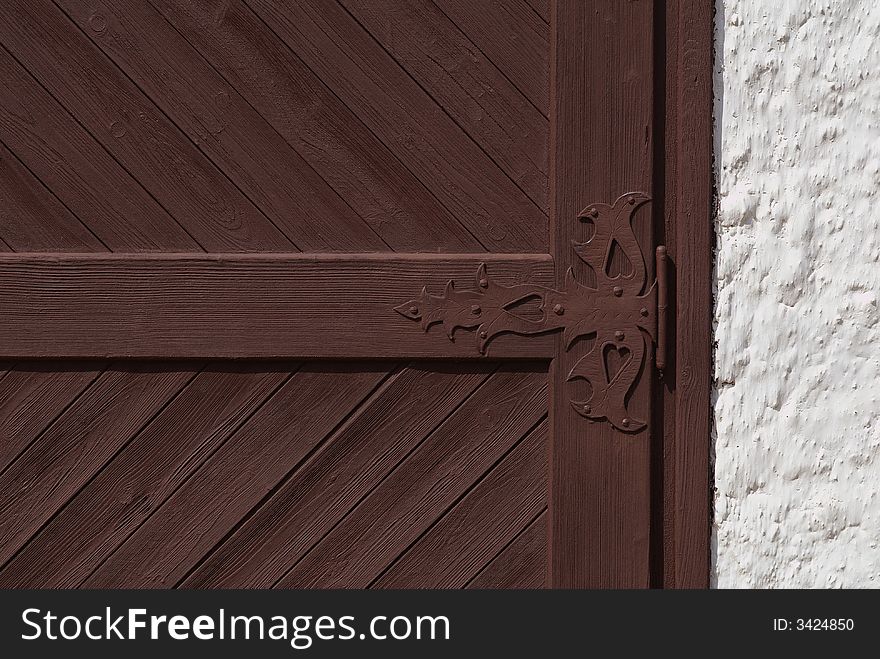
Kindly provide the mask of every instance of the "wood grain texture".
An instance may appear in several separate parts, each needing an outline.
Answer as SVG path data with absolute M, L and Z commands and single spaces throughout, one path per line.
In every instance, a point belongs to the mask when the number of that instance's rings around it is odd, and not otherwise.
M 0 384 L 0 586 L 183 587 L 706 587 L 709 573 L 712 184 L 712 3 L 707 0 L 555 1 L 535 0 L 404 0 L 277 3 L 269 0 L 13 0 L 0 8 Z M 459 330 L 452 342 L 439 325 L 426 333 L 392 309 L 426 289 L 439 295 L 448 281 L 472 289 L 480 262 L 499 283 L 555 285 L 570 264 L 586 283 L 593 276 L 572 255 L 569 243 L 589 237 L 575 215 L 587 205 L 632 190 L 650 192 L 653 202 L 636 213 L 636 235 L 646 254 L 665 242 L 673 266 L 670 334 L 677 337 L 662 379 L 648 366 L 628 405 L 653 427 L 630 435 L 573 415 L 566 376 L 591 341 L 563 353 L 555 337 L 498 337 L 486 359 L 480 356 L 473 331 Z M 149 364 L 106 359 L 200 360 Z M 276 359 L 314 359 L 298 370 Z M 399 365 L 378 360 L 449 360 Z M 546 422 L 546 363 L 552 359 Z M 210 357 L 238 361 L 201 367 Z
M 116 251 L 201 251 L 200 246 L 102 147 L 99 143 L 74 120 L 11 56 L 5 49 L 0 48 L 0 77 L 5 93 L 0 94 L 0 134 L 5 145 L 110 249 Z
M 416 584 L 425 588 L 463 588 L 526 527 L 546 508 L 547 492 L 547 422 L 543 421 L 533 429 L 456 504 L 413 544 L 370 586 L 376 588 L 406 588 Z M 546 569 L 546 534 L 540 553 L 532 556 L 532 569 L 543 576 Z M 508 574 L 509 588 L 517 586 L 512 574 Z M 467 439 L 480 444 L 484 438 L 472 435 Z M 430 510 L 429 504 L 422 504 L 423 509 Z M 433 517 L 434 512 L 420 517 Z M 380 496 L 378 489 L 372 497 Z
M 584 241 L 586 229 L 575 218 L 591 202 L 612 200 L 627 191 L 652 192 L 653 46 L 653 4 L 647 0 L 623 3 L 607 0 L 585 3 L 578 0 L 555 0 L 552 5 L 551 146 L 553 164 L 551 220 L 557 280 L 561 284 L 570 265 L 581 278 L 589 276 L 570 248 L 572 239 Z M 648 587 L 650 580 L 651 491 L 650 487 L 651 427 L 635 434 L 619 432 L 606 423 L 587 423 L 570 407 L 567 377 L 575 361 L 585 354 L 589 344 L 582 343 L 565 352 L 561 347 L 551 367 L 552 427 L 549 586 L 554 587 Z M 630 397 L 629 407 L 639 418 L 650 419 L 650 371 L 644 374 Z M 651 253 L 650 228 L 641 243 Z
M 301 369 L 213 455 L 81 585 L 90 588 L 165 588 L 174 586 L 206 555 L 269 493 L 343 421 L 385 377 L 383 367 L 362 364 L 334 365 L 320 362 Z
M 542 209 L 546 208 L 548 162 L 547 157 L 547 119 L 504 76 L 486 57 L 435 5 L 427 0 L 407 0 L 379 3 L 368 0 L 341 0 L 342 4 L 358 21 L 413 77 L 524 191 Z
M 293 472 L 265 503 L 252 513 L 241 526 L 182 582 L 183 587 L 270 588 L 363 498 L 385 478 L 419 443 L 445 420 L 487 378 L 486 365 L 475 364 L 440 370 L 406 369 L 387 381 L 325 442 L 324 446 Z
M 0 564 L 4 564 L 96 474 L 126 441 L 154 416 L 195 375 L 192 370 L 159 370 L 139 366 L 125 370 L 118 368 L 106 372 L 70 407 L 0 477 Z
M 666 549 L 669 569 L 663 585 L 678 588 L 708 588 L 710 565 L 710 441 L 712 350 L 712 280 L 714 239 L 711 219 L 713 215 L 713 129 L 712 125 L 713 3 L 706 0 L 679 0 L 667 4 L 667 110 L 666 114 L 667 210 L 667 232 L 673 236 L 671 252 L 676 268 L 675 362 L 667 370 L 673 400 L 666 406 L 671 409 L 665 467 L 668 482 L 665 518 L 671 521 Z
M 474 2 L 467 0 L 434 0 L 436 5 L 529 100 L 545 117 L 549 116 L 549 29 L 546 21 L 539 16 L 525 0 L 496 0 L 487 7 L 485 3 Z
M 234 88 L 148 3 L 93 0 L 61 0 L 57 3 L 67 14 L 150 98 L 284 233 L 300 250 L 314 252 L 349 251 L 383 251 L 389 248 L 366 222 L 350 207 Z
M 360 358 L 443 357 L 480 358 L 474 332 L 461 330 L 451 342 L 439 326 L 426 333 L 417 324 L 395 312 L 393 308 L 417 296 L 424 285 L 439 295 L 450 278 L 464 286 L 474 286 L 478 264 L 485 261 L 489 274 L 502 285 L 524 280 L 547 285 L 552 274 L 549 257 L 538 255 L 499 256 L 477 255 L 293 255 L 137 255 L 0 255 L 0 353 L 8 357 L 277 358 Z M 552 352 L 553 338 L 503 335 L 491 343 L 488 354 L 493 357 L 546 357 Z
M 108 250 L 22 163 L 5 145 L 0 142 L 0 197 L 2 201 L 0 208 L 0 239 L 14 251 L 50 251 L 103 252 Z
M 399 556 L 494 465 L 545 413 L 547 404 L 546 373 L 502 371 L 493 375 L 436 430 L 432 433 L 361 502 L 290 570 L 275 586 L 283 588 L 336 587 L 366 588 Z M 434 583 L 432 577 L 422 574 L 416 582 Z M 540 476 L 532 479 L 533 490 L 540 490 Z M 520 485 L 528 490 L 528 479 Z
M 240 0 L 177 0 L 152 3 L 218 71 L 300 154 L 316 171 L 393 249 L 401 251 L 483 251 L 483 247 L 401 163 L 394 152 L 385 147 L 297 56 L 284 46 Z
M 158 415 L 92 480 L 0 571 L 0 582 L 4 587 L 23 588 L 35 587 L 64 588 L 76 587 L 195 471 L 203 461 L 212 455 L 289 375 L 285 372 L 211 371 L 202 372 Z M 63 463 L 68 456 L 60 455 L 58 460 Z
M 547 514 L 545 510 L 486 566 L 466 587 L 472 589 L 505 589 L 510 588 L 533 589 L 544 588 L 546 580 Z
M 36 364 L 25 364 L 14 367 L 5 373 L 0 383 L 0 473 L 4 472 L 13 461 L 28 446 L 71 404 L 91 385 L 100 373 L 103 365 L 93 364 L 79 364 L 75 366 L 57 363 Z
M 190 141 L 123 73 L 108 60 L 82 32 L 49 0 L 9 0 L 0 7 L 0 41 L 28 70 L 144 187 L 187 231 L 206 251 L 290 251 L 295 249 L 290 242 Z
M 249 4 L 281 38 L 401 161 L 438 200 L 484 245 L 494 251 L 546 251 L 546 176 L 540 188 L 539 206 L 535 205 L 493 161 L 437 104 L 340 5 L 316 0 L 282 4 L 268 0 L 249 0 Z M 535 129 L 546 132 L 546 121 Z M 548 48 L 546 42 L 543 47 L 545 59 Z
M 537 15 L 541 17 L 545 22 L 549 23 L 550 19 L 550 5 L 553 0 L 526 0 L 529 5 Z

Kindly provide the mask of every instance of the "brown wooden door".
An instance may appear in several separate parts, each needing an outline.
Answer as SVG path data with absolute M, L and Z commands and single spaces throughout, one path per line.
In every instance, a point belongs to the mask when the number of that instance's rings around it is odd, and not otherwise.
M 8 0 L 0 9 L 0 240 L 0 517 L 0 587 L 543 587 L 703 585 L 707 548 L 704 413 L 708 255 L 708 153 L 702 137 L 708 112 L 678 98 L 689 84 L 706 93 L 705 60 L 711 33 L 710 9 L 698 2 L 387 0 L 216 0 Z M 678 272 L 656 282 L 655 246 L 665 242 Z M 686 328 L 678 311 L 662 319 L 666 282 L 671 302 L 688 301 Z M 697 342 L 693 358 L 680 359 L 673 331 Z M 690 163 L 699 170 L 694 184 L 675 172 Z

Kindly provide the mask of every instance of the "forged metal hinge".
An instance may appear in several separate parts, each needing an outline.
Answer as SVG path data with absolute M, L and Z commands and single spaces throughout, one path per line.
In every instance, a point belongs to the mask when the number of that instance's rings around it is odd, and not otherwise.
M 451 341 L 457 328 L 476 328 L 477 349 L 484 355 L 490 340 L 502 333 L 533 335 L 562 329 L 563 347 L 568 351 L 579 337 L 594 338 L 592 348 L 574 364 L 568 375 L 568 381 L 586 380 L 592 392 L 585 400 L 570 400 L 577 414 L 595 421 L 606 419 L 618 430 L 635 433 L 646 426 L 645 421 L 633 418 L 627 411 L 627 398 L 643 371 L 648 342 L 653 343 L 656 366 L 663 370 L 666 356 L 667 254 L 664 245 L 656 248 L 656 278 L 646 290 L 646 262 L 632 228 L 634 210 L 651 200 L 646 193 L 632 192 L 621 196 L 612 204 L 590 204 L 577 217 L 593 225 L 593 233 L 585 243 L 573 241 L 572 247 L 578 258 L 595 273 L 595 287 L 578 283 L 571 268 L 567 270 L 562 290 L 530 284 L 503 286 L 490 279 L 485 264 L 478 266 L 474 290 L 458 290 L 450 279 L 442 295 L 431 295 L 423 288 L 419 297 L 393 308 L 407 319 L 419 321 L 425 332 L 435 323 L 442 323 Z M 539 317 L 531 318 L 518 311 L 522 302 L 533 299 L 539 302 Z M 612 257 L 618 249 L 628 267 L 611 275 Z

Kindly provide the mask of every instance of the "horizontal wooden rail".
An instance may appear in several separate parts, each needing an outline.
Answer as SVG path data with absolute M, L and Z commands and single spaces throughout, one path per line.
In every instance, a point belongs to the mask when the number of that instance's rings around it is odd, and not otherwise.
M 43 358 L 480 358 L 473 332 L 459 330 L 453 343 L 438 325 L 425 334 L 417 325 L 393 311 L 394 307 L 418 295 L 423 286 L 438 295 L 451 278 L 461 287 L 472 288 L 479 263 L 485 263 L 494 281 L 503 284 L 526 282 L 552 286 L 554 264 L 548 255 L 323 254 L 193 255 L 1 254 L 0 259 L 0 358 Z M 551 358 L 555 338 L 503 335 L 491 343 L 487 358 Z

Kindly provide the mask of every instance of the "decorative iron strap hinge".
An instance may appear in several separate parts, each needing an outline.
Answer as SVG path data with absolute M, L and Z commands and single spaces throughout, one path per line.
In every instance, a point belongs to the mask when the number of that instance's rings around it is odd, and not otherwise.
M 431 295 L 424 287 L 419 297 L 394 308 L 407 319 L 419 321 L 425 332 L 434 324 L 442 323 L 451 341 L 457 328 L 476 328 L 477 349 L 484 355 L 490 340 L 502 333 L 533 335 L 562 329 L 564 350 L 569 350 L 579 337 L 594 338 L 592 348 L 574 364 L 568 375 L 568 381 L 583 380 L 589 383 L 591 394 L 584 400 L 570 400 L 577 414 L 595 421 L 606 419 L 618 430 L 635 433 L 646 426 L 645 421 L 633 418 L 627 411 L 627 399 L 643 370 L 648 341 L 653 342 L 656 366 L 661 370 L 665 366 L 667 278 L 667 255 L 665 246 L 656 247 L 656 278 L 646 290 L 646 262 L 632 228 L 632 218 L 636 209 L 651 200 L 647 193 L 631 192 L 621 196 L 612 205 L 596 203 L 585 208 L 577 218 L 593 225 L 592 235 L 583 243 L 573 241 L 573 251 L 595 274 L 596 287 L 587 286 L 577 281 L 571 268 L 567 270 L 562 290 L 530 284 L 503 286 L 491 280 L 485 264 L 478 266 L 474 290 L 458 290 L 450 279 L 442 295 Z M 539 301 L 539 314 L 532 318 L 520 312 L 521 304 L 532 299 Z M 617 249 L 624 256 L 616 258 L 628 266 L 612 275 L 612 260 Z

